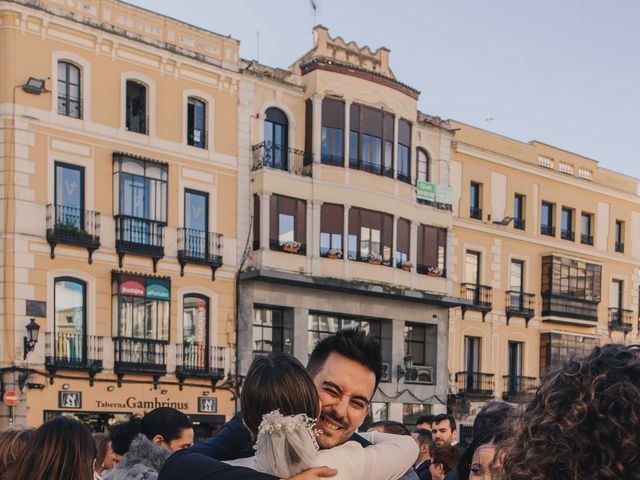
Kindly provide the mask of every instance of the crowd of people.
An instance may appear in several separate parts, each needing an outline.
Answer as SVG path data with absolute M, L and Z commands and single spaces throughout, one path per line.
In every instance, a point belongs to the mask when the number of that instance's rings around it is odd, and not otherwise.
M 194 432 L 187 415 L 170 408 L 159 408 L 115 425 L 106 433 L 91 434 L 86 425 L 63 415 L 35 429 L 13 429 L 0 432 L 0 480 L 194 480 L 277 479 L 308 480 L 322 478 L 365 480 L 477 480 L 481 479 L 538 480 L 640 479 L 640 347 L 613 344 L 597 347 L 588 355 L 574 358 L 561 368 L 546 375 L 525 404 L 516 405 L 500 401 L 491 401 L 475 416 L 472 440 L 465 446 L 459 443 L 456 421 L 451 414 L 420 417 L 413 432 L 401 423 L 387 420 L 371 423 L 366 432 L 357 432 L 366 420 L 370 402 L 381 378 L 381 355 L 378 343 L 361 330 L 345 329 L 318 342 L 305 367 L 291 355 L 274 354 L 256 359 L 250 367 L 240 396 L 241 410 L 215 436 L 194 445 Z

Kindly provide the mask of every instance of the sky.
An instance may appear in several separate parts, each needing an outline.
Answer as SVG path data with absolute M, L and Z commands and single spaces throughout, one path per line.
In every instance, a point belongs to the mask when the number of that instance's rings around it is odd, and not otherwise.
M 600 167 L 640 178 L 640 152 L 633 147 L 640 130 L 640 2 L 633 0 L 374 0 L 127 0 L 133 4 L 239 40 L 241 56 L 275 67 L 286 68 L 311 47 L 314 16 L 312 2 L 318 5 L 314 21 L 327 27 L 330 34 L 375 50 L 382 45 L 390 50 L 390 65 L 397 79 L 421 91 L 418 108 L 425 113 L 470 124 L 522 141 L 537 140 L 597 160 Z

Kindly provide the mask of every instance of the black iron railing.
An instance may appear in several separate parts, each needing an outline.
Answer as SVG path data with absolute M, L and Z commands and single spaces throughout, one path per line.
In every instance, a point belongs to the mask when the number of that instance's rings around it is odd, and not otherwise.
M 514 228 L 522 230 L 525 230 L 526 223 L 524 218 L 514 218 Z
M 535 311 L 535 295 L 519 291 L 506 291 L 506 299 L 505 303 L 507 316 L 518 316 L 526 318 L 533 318 Z
M 463 283 L 461 286 L 461 297 L 466 300 L 470 300 L 473 305 L 467 308 L 478 310 L 491 310 L 492 306 L 492 288 L 488 286 L 470 283 Z
M 518 375 L 503 375 L 504 389 L 502 396 L 504 401 L 517 401 L 524 396 L 528 394 L 532 394 L 534 389 L 536 388 L 539 382 L 538 383 L 538 378 Z
M 541 234 L 544 235 L 551 236 L 555 236 L 555 228 L 554 226 L 545 224 L 541 224 Z
M 223 242 L 223 235 L 217 233 L 187 228 L 178 228 L 178 257 L 189 261 L 207 263 L 218 263 L 222 264 Z
M 495 386 L 494 375 L 492 374 L 477 372 L 469 372 L 465 371 L 456 373 L 456 382 L 459 394 L 464 395 L 483 397 L 493 397 Z
M 226 347 L 211 346 L 207 347 L 204 343 L 190 342 L 186 342 L 177 346 L 176 359 L 176 374 L 187 376 L 210 376 L 222 378 L 230 371 L 232 360 L 234 353 L 233 349 Z
M 574 241 L 575 239 L 575 232 L 571 230 L 567 230 L 563 229 L 561 231 L 561 239 L 565 240 Z
M 599 302 L 595 301 L 583 300 L 563 296 L 546 294 L 542 296 L 542 311 L 541 313 L 543 317 L 550 316 L 557 316 L 567 318 L 572 318 L 597 322 L 598 318 L 597 306 Z
M 119 373 L 128 372 L 141 373 L 162 374 L 166 372 L 166 341 L 142 339 L 114 337 L 114 372 Z
M 298 175 L 307 176 L 311 176 L 311 170 L 313 161 L 313 157 L 311 153 L 281 145 L 275 144 L 269 141 L 264 141 L 260 143 L 252 146 L 253 164 L 253 170 L 257 170 L 263 168 L 269 168 L 286 171 L 290 171 Z
M 321 153 L 321 163 L 327 165 L 337 166 L 342 167 L 344 166 L 344 156 L 342 155 L 334 155 L 325 153 Z
M 609 329 L 613 331 L 623 331 L 625 334 L 631 331 L 633 327 L 633 311 L 631 310 L 618 308 L 616 307 L 610 307 L 609 310 Z
M 615 242 L 615 252 L 622 253 L 624 253 L 624 243 L 622 242 Z
M 396 176 L 397 180 L 402 181 L 402 182 L 411 184 L 411 176 L 409 173 L 401 172 L 398 171 Z
M 157 221 L 123 215 L 117 215 L 114 217 L 116 224 L 116 250 L 120 251 L 160 257 L 164 256 L 164 234 L 165 224 Z
M 389 166 L 385 166 L 380 163 L 371 163 L 362 161 L 358 161 L 357 159 L 350 158 L 349 162 L 349 166 L 351 169 L 355 169 L 383 176 L 389 177 L 393 177 L 393 168 Z
M 482 220 L 482 209 L 480 208 L 474 207 L 470 207 L 470 218 L 480 220 Z
M 270 249 L 275 251 L 279 251 L 287 253 L 302 255 L 306 255 L 306 245 L 299 242 L 280 242 L 279 240 L 271 239 L 270 242 Z
M 46 353 L 45 364 L 47 368 L 61 369 L 90 370 L 98 371 L 102 369 L 103 357 L 103 337 L 86 335 L 77 333 L 51 332 L 47 332 L 45 338 L 45 347 Z
M 589 245 L 593 245 L 593 236 L 589 234 L 583 234 L 585 233 L 581 234 L 581 243 L 584 244 Z
M 48 204 L 46 208 L 47 238 L 50 242 L 63 243 L 67 243 L 80 246 L 93 246 L 98 247 L 100 243 L 100 214 L 96 212 L 62 205 Z

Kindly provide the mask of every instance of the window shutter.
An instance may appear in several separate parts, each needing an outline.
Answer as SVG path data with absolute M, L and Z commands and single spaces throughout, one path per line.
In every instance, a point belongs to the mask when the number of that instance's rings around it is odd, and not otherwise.
M 270 233 L 269 237 L 271 241 L 278 241 L 279 235 L 278 228 L 279 202 L 279 195 L 272 195 L 270 198 Z
M 254 194 L 253 203 L 253 235 L 254 249 L 260 248 L 260 199 L 258 194 Z
M 344 209 L 342 205 L 330 204 L 324 203 L 321 207 L 321 232 L 328 233 L 341 234 L 342 236 L 344 221 Z
M 338 100 L 325 98 L 322 103 L 322 126 L 344 129 L 344 103 Z
M 409 220 L 399 218 L 397 222 L 397 245 L 396 250 L 405 253 L 409 256 L 410 248 L 410 224 Z
M 294 214 L 295 221 L 294 230 L 295 240 L 303 244 L 306 244 L 306 201 L 302 200 L 294 200 L 295 204 L 295 216 Z

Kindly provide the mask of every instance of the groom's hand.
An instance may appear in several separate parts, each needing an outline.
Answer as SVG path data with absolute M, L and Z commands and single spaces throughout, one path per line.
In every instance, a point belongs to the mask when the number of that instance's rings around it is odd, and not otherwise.
M 322 478 L 331 477 L 335 476 L 337 474 L 337 470 L 326 466 L 318 467 L 311 468 L 300 473 L 286 480 L 314 480 Z

